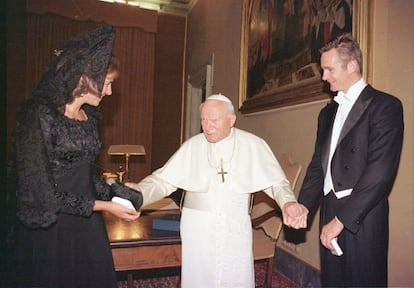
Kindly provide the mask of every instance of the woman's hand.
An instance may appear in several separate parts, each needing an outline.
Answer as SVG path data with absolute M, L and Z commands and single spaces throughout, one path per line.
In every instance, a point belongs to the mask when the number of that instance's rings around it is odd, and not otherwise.
M 126 221 L 131 221 L 135 220 L 140 216 L 140 212 L 117 203 L 110 201 L 95 200 L 95 204 L 93 210 L 96 211 L 104 211 L 108 212 L 117 217 Z

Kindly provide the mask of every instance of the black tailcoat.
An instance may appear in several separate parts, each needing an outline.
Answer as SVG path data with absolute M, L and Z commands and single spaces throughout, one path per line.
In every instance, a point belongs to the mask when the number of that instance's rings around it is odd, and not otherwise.
M 388 196 L 393 184 L 398 168 L 403 138 L 403 112 L 401 102 L 395 97 L 374 89 L 368 85 L 364 89 L 353 106 L 345 122 L 339 137 L 337 146 L 331 161 L 331 171 L 335 192 L 352 188 L 352 194 L 339 200 L 331 191 L 327 196 L 323 196 L 324 177 L 327 169 L 333 123 L 338 106 L 336 102 L 332 101 L 319 113 L 317 137 L 314 154 L 307 170 L 303 185 L 300 192 L 299 201 L 307 207 L 312 216 L 320 202 L 320 229 L 336 216 L 344 224 L 345 228 L 338 238 L 338 242 L 344 252 L 341 257 L 333 256 L 325 247 L 321 246 L 321 269 L 322 285 L 332 287 L 344 286 L 348 287 L 387 286 L 388 222 L 389 211 L 388 202 Z

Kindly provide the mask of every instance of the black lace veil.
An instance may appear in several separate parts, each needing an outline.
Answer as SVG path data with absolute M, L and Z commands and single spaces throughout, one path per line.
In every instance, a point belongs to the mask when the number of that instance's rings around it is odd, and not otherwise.
M 101 92 L 107 72 L 108 65 L 111 58 L 115 34 L 114 28 L 110 25 L 104 25 L 67 40 L 54 51 L 55 55 L 47 65 L 44 74 L 34 90 L 31 97 L 21 106 L 17 113 L 9 164 L 7 189 L 11 196 L 10 201 L 16 203 L 10 206 L 16 210 L 17 217 L 29 227 L 47 227 L 56 220 L 56 214 L 59 209 L 56 193 L 55 180 L 49 164 L 47 145 L 42 128 L 41 123 L 42 119 L 53 118 L 55 113 L 60 113 L 65 104 L 69 103 L 73 100 L 72 92 L 77 86 L 82 75 L 86 76 L 96 84 L 99 92 Z M 98 107 L 84 105 L 88 116 L 99 117 Z
M 111 57 L 113 44 L 115 36 L 114 28 L 110 25 L 105 25 L 100 27 L 86 32 L 70 39 L 66 41 L 54 50 L 54 56 L 47 65 L 45 72 L 33 92 L 32 99 L 36 102 L 60 108 L 72 100 L 72 92 L 76 87 L 81 76 L 84 75 L 97 84 L 99 93 L 102 89 L 106 74 L 109 61 Z

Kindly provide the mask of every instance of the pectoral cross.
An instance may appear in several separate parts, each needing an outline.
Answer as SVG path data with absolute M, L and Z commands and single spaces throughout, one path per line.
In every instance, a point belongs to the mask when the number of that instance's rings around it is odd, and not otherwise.
M 225 181 L 224 175 L 229 173 L 227 172 L 225 172 L 223 166 L 223 161 L 221 158 L 220 165 L 220 170 L 222 170 L 216 173 L 219 174 L 220 174 L 222 179 L 222 183 L 226 182 Z

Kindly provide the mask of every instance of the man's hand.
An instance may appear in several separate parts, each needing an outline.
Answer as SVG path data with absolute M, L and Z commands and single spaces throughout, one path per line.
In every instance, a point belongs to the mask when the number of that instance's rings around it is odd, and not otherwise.
M 287 202 L 287 203 L 283 205 L 282 209 L 283 219 L 284 224 L 295 229 L 306 228 L 307 224 L 307 220 L 308 210 L 305 206 L 296 202 Z
M 125 185 L 126 186 L 134 190 L 139 191 L 139 188 L 137 183 L 131 182 L 126 182 Z
M 333 250 L 333 247 L 331 243 L 331 240 L 338 237 L 339 234 L 343 231 L 344 227 L 344 226 L 335 216 L 330 222 L 323 226 L 320 237 L 321 242 L 323 246 L 330 250 Z

